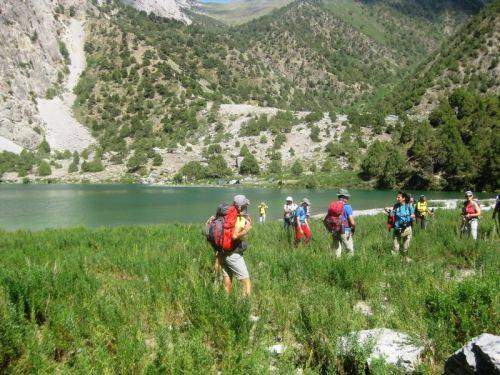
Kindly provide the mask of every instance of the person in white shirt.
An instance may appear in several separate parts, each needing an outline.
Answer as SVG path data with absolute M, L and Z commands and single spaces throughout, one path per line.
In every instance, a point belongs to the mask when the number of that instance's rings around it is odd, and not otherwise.
M 287 234 L 288 237 L 291 238 L 291 229 L 292 229 L 294 225 L 294 221 L 295 211 L 297 209 L 297 205 L 293 202 L 293 198 L 289 195 L 286 199 L 285 206 L 284 204 L 283 211 L 284 229 L 286 230 Z

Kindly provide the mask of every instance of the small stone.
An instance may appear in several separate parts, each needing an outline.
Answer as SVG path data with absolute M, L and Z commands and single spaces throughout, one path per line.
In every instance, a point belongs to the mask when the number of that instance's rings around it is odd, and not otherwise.
M 281 344 L 277 344 L 270 346 L 268 349 L 271 354 L 278 355 L 283 354 L 287 347 L 285 345 Z
M 354 309 L 355 311 L 362 314 L 366 316 L 373 316 L 373 312 L 369 304 L 364 301 L 359 301 L 355 304 Z
M 254 315 L 250 315 L 249 320 L 252 322 L 258 322 L 260 319 L 260 317 Z

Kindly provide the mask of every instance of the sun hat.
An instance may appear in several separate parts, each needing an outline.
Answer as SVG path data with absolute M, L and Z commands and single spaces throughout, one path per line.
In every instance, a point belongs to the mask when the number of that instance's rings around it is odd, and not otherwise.
M 235 197 L 234 195 L 233 202 L 239 207 L 246 206 L 250 205 L 250 201 L 247 199 L 245 195 L 236 195 Z
M 311 201 L 307 198 L 303 198 L 301 204 L 305 203 L 309 206 L 311 205 L 310 202 Z
M 346 189 L 340 189 L 337 194 L 338 197 L 342 196 L 346 197 L 350 197 L 350 194 L 348 190 Z
M 473 196 L 473 195 L 472 191 L 466 191 L 465 194 L 465 196 Z
M 293 202 L 293 198 L 290 196 L 289 195 L 286 199 L 287 203 L 288 201 Z

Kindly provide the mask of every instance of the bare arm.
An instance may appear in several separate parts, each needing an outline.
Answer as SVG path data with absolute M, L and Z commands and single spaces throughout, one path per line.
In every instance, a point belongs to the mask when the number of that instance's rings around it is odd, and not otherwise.
M 245 236 L 250 230 L 251 228 L 251 220 L 247 220 L 246 224 L 244 228 L 235 228 L 232 236 L 233 240 L 238 240 Z

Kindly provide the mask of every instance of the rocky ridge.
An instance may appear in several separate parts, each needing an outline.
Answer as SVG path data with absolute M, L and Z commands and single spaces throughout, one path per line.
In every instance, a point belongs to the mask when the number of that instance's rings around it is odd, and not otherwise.
M 89 6 L 87 0 L 61 0 L 56 5 L 53 1 L 45 0 L 7 0 L 0 4 L 0 69 L 0 135 L 21 148 L 35 149 L 43 138 L 44 128 L 44 121 L 38 116 L 37 103 L 38 98 L 45 98 L 50 89 L 57 93 L 57 87 L 65 80 L 68 70 L 64 55 L 63 37 L 69 17 L 69 12 L 77 14 L 85 11 Z
M 153 13 L 159 16 L 167 18 L 175 19 L 184 23 L 188 24 L 192 23 L 191 19 L 186 15 L 185 11 L 191 9 L 197 2 L 190 0 L 122 0 L 123 3 L 130 5 L 139 10 L 144 11 L 147 13 Z

